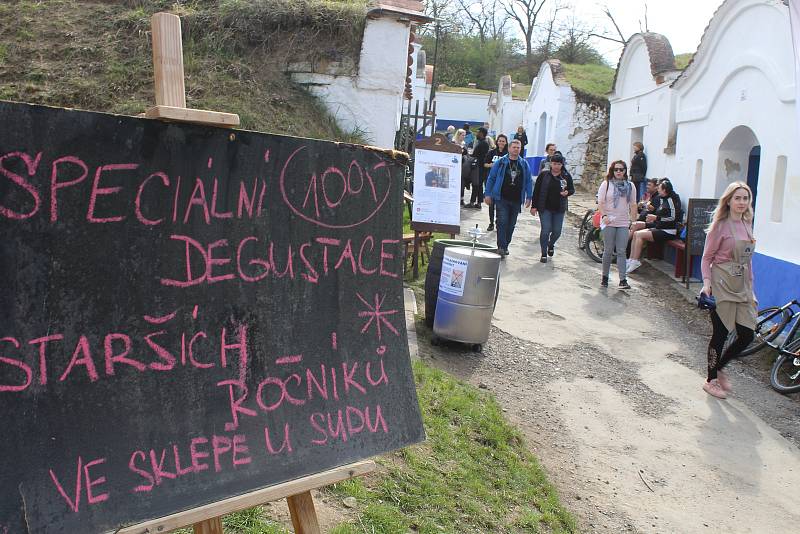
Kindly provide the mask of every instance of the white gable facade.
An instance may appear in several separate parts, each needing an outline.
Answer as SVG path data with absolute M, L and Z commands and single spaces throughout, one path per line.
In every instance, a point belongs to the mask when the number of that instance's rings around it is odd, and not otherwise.
M 639 141 L 644 145 L 648 163 L 647 177 L 667 177 L 668 160 L 674 152 L 674 140 L 669 139 L 674 133 L 674 123 L 671 119 L 673 92 L 669 85 L 680 73 L 675 67 L 673 52 L 665 36 L 650 32 L 632 35 L 625 47 L 619 63 L 612 93 L 609 97 L 610 109 L 608 161 L 623 160 L 629 163 L 633 154 L 632 144 Z
M 522 123 L 526 130 L 529 141 L 528 156 L 543 156 L 547 143 L 554 143 L 567 160 L 568 169 L 577 183 L 581 181 L 584 169 L 584 160 L 590 136 L 593 130 L 604 123 L 607 114 L 603 107 L 593 103 L 579 101 L 574 91 L 564 76 L 562 66 L 558 60 L 549 60 L 542 63 L 525 105 Z
M 669 85 L 656 83 L 652 69 L 649 78 L 655 82 L 648 90 L 648 73 L 644 72 L 641 49 L 631 40 L 622 55 L 612 100 L 609 160 L 628 159 L 635 129 L 640 127 L 649 162 L 648 177 L 668 176 L 683 200 L 694 197 L 719 197 L 729 183 L 738 180 L 747 182 L 755 192 L 755 232 L 757 252 L 754 259 L 755 287 L 760 306 L 781 305 L 795 296 L 800 283 L 800 247 L 797 243 L 800 225 L 800 128 L 798 124 L 794 71 L 795 61 L 787 5 L 780 0 L 726 0 L 711 19 L 691 64 Z M 668 80 L 672 73 L 662 73 Z
M 518 127 L 522 123 L 525 101 L 513 100 L 512 89 L 512 81 L 510 75 L 504 75 L 500 80 L 497 93 L 493 93 L 492 97 L 489 102 L 489 130 L 496 135 L 505 134 L 511 140 Z M 529 157 L 530 155 L 530 143 L 527 147 Z

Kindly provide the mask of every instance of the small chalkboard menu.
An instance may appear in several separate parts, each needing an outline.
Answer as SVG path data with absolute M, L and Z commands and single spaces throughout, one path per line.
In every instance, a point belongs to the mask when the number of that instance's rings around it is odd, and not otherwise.
M 687 255 L 702 255 L 705 243 L 706 231 L 711 221 L 711 218 L 718 202 L 718 199 L 700 198 L 690 198 L 688 201 L 686 227 L 686 247 Z
M 0 534 L 105 532 L 363 459 L 424 439 L 407 346 L 402 297 L 402 162 L 379 150 L 306 139 L 12 103 L 0 102 L 0 477 Z

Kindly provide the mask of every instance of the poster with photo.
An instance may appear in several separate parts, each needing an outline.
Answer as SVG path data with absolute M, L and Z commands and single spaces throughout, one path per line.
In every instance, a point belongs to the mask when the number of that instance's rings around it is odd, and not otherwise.
M 442 267 L 439 290 L 446 293 L 458 296 L 463 296 L 468 266 L 468 261 L 465 259 L 457 259 L 449 257 L 445 255 L 442 262 Z
M 417 222 L 459 226 L 460 222 L 461 166 L 461 155 L 457 153 L 419 149 L 415 150 L 414 178 L 414 203 L 412 221 Z

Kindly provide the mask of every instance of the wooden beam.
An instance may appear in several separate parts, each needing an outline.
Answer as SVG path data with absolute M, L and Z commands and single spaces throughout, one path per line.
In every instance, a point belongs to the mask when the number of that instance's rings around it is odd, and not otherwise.
M 300 494 L 291 496 L 287 498 L 295 534 L 320 534 L 320 530 L 315 510 L 312 496 L 309 490 Z
M 114 534 L 149 534 L 165 532 L 225 515 L 226 514 L 290 496 L 296 495 L 358 476 L 367 474 L 375 470 L 375 462 L 368 460 L 339 467 L 326 471 L 291 481 L 279 484 L 174 514 L 116 530 Z
M 180 18 L 173 14 L 161 12 L 155 14 L 151 17 L 156 106 L 170 106 L 180 108 L 186 107 Z
M 227 113 L 178 107 L 159 105 L 146 110 L 145 117 L 153 119 L 170 120 L 182 122 L 187 122 L 214 126 L 234 128 L 240 125 L 239 115 Z

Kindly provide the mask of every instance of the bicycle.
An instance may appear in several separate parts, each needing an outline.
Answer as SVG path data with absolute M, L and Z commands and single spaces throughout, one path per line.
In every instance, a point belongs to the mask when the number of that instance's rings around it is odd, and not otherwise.
M 590 209 L 585 214 L 581 223 L 578 236 L 578 247 L 586 251 L 590 258 L 601 264 L 604 248 L 604 244 L 601 233 L 599 228 L 594 227 L 593 223 L 593 219 L 596 209 Z
M 795 299 L 782 307 L 790 312 L 791 316 L 773 341 L 766 342 L 770 347 L 778 351 L 778 356 L 773 364 L 770 374 L 770 382 L 773 389 L 784 394 L 800 392 L 800 336 L 798 332 L 800 328 L 800 313 L 793 308 L 800 308 L 800 302 Z M 792 320 L 793 324 L 784 337 L 782 332 Z
M 736 357 L 746 356 L 756 352 L 767 346 L 779 352 L 771 369 L 770 376 L 770 385 L 777 391 L 784 394 L 800 392 L 800 336 L 798 332 L 800 328 L 800 301 L 794 299 L 780 307 L 774 306 L 765 308 L 758 311 L 754 341 Z M 726 348 L 735 339 L 736 333 L 731 331 L 726 342 Z M 793 320 L 794 322 L 787 334 L 783 335 L 786 328 Z

